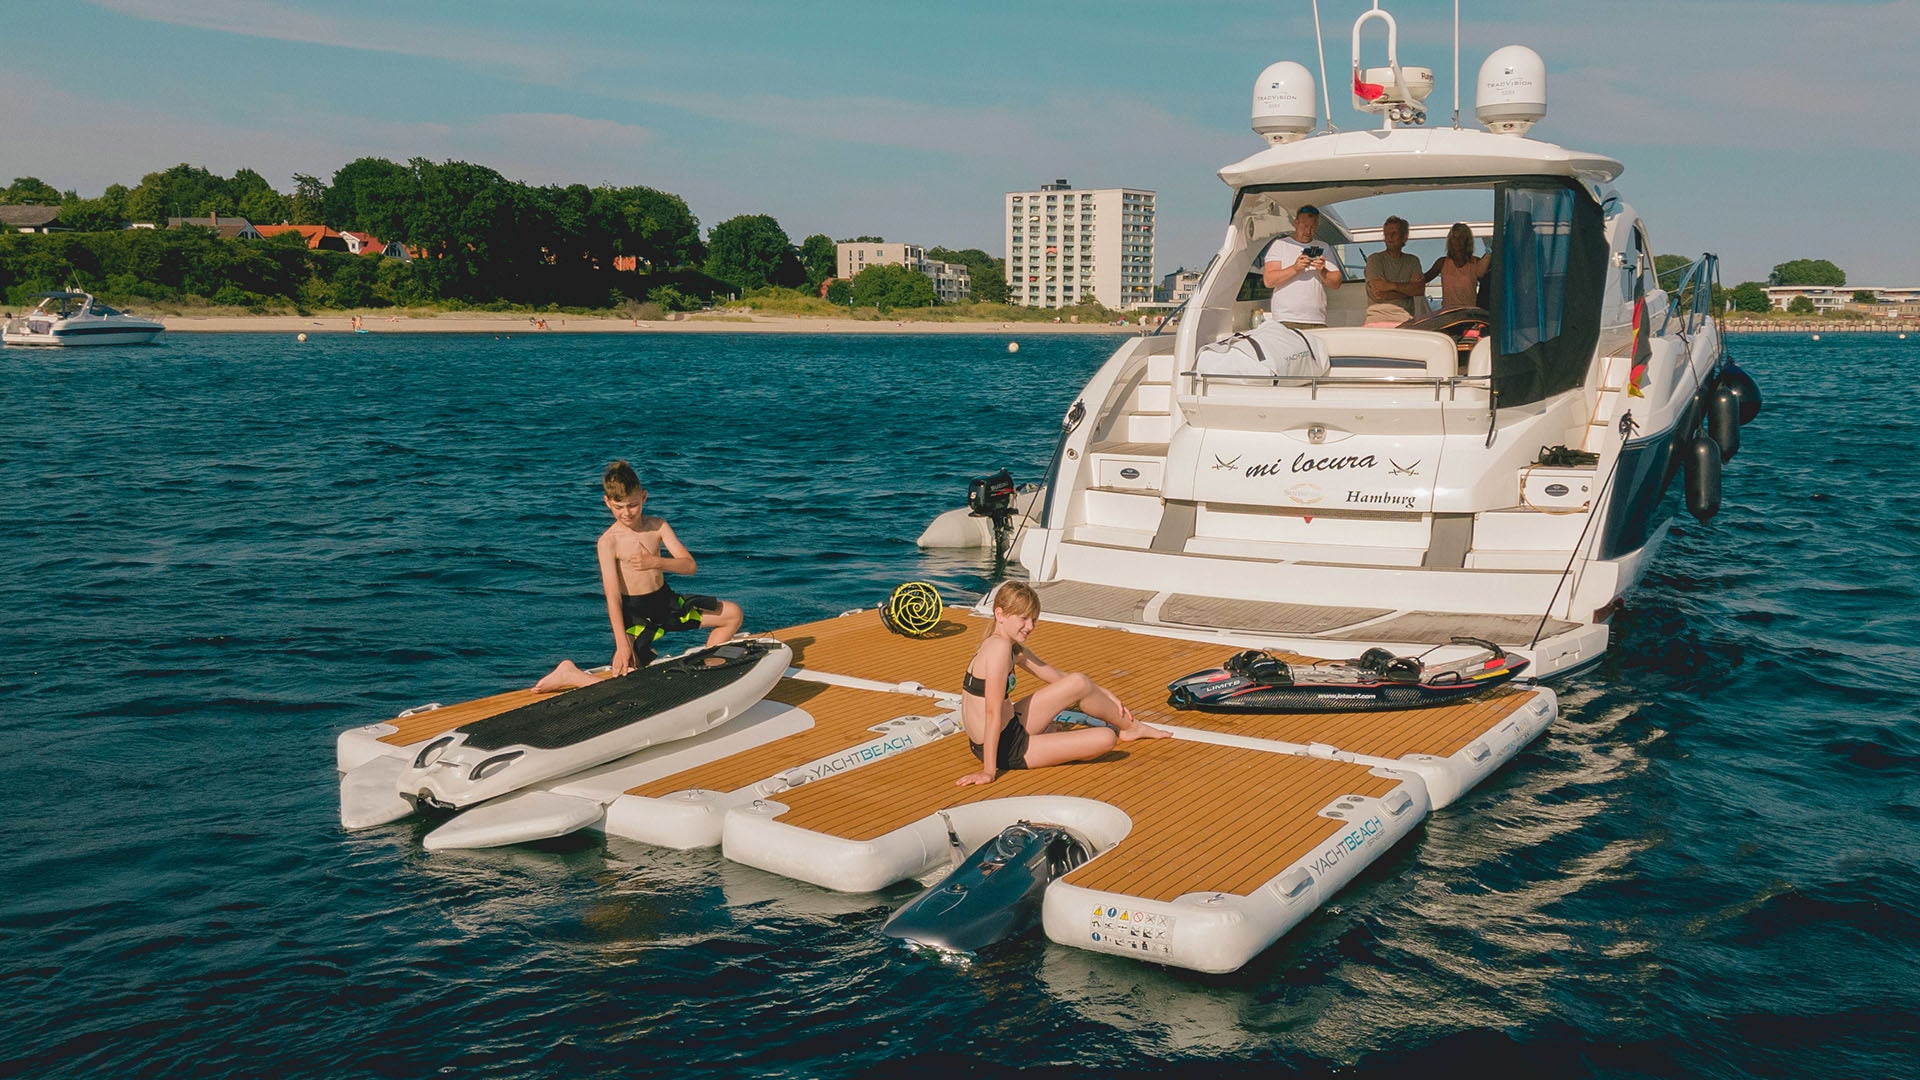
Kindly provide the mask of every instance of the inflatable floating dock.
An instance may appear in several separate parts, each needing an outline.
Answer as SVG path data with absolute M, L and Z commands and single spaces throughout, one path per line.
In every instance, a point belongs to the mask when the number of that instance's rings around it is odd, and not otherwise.
M 793 665 L 762 699 L 713 729 L 495 799 L 458 813 L 426 838 L 429 848 L 491 846 L 585 828 L 679 849 L 717 845 L 733 860 L 837 891 L 865 891 L 938 875 L 1018 821 L 1044 821 L 1068 828 L 1092 856 L 1046 888 L 1041 923 L 1054 942 L 1202 971 L 1233 971 L 1275 942 L 1420 824 L 1491 774 L 1545 730 L 1558 711 L 1555 695 L 1545 688 L 1510 684 L 1461 703 L 1413 710 L 1307 714 L 1217 714 L 1177 711 L 1166 704 L 1168 682 L 1221 661 L 1238 646 L 1048 619 L 1034 634 L 1033 647 L 1057 668 L 1083 671 L 1126 701 L 1140 719 L 1173 730 L 1175 739 L 1126 743 L 1096 761 L 1006 774 L 985 787 L 958 788 L 954 779 L 978 768 L 960 731 L 958 681 L 990 620 L 950 611 L 933 633 L 915 640 L 891 634 L 869 610 L 769 634 L 791 649 Z M 521 692 L 402 716 L 341 735 L 339 766 L 349 779 L 376 759 L 410 760 L 447 731 L 535 696 Z M 343 822 L 352 796 L 343 781 Z M 1024 672 L 1016 696 L 1034 688 Z

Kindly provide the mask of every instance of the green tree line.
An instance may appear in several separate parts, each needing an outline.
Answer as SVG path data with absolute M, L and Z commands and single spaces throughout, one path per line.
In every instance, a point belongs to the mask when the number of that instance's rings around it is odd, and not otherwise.
M 1715 284 L 1713 298 L 1716 309 L 1752 313 L 1762 313 L 1772 310 L 1772 303 L 1766 291 L 1767 286 L 1797 285 L 1843 287 L 1846 283 L 1846 272 L 1832 262 L 1824 259 L 1795 259 L 1776 264 L 1765 282 L 1747 281 L 1725 289 Z M 1665 287 L 1673 288 L 1680 276 L 1679 271 L 1692 263 L 1684 256 L 1660 255 L 1655 258 L 1656 271 Z M 1807 297 L 1797 297 L 1786 310 L 1793 314 L 1813 314 L 1816 308 Z M 1876 299 L 1870 290 L 1855 290 L 1851 295 L 1851 303 L 1870 304 Z
M 835 244 L 818 233 L 796 245 L 771 215 L 746 214 L 718 223 L 702 239 L 700 223 L 681 196 L 642 186 L 527 185 L 478 164 L 416 158 L 404 164 L 370 156 L 348 163 L 327 179 L 296 173 L 292 191 L 281 194 L 255 170 L 241 169 L 228 178 L 187 163 L 145 175 L 136 186 L 110 185 L 98 198 L 83 198 L 33 177 L 19 177 L 0 192 L 0 203 L 58 205 L 60 232 L 0 235 L 0 295 L 19 305 L 33 292 L 82 285 L 118 302 L 209 303 L 262 310 L 285 305 L 312 308 L 414 305 L 607 307 L 644 299 L 678 310 L 716 298 L 769 287 L 817 290 L 835 273 Z M 261 241 L 223 239 L 209 229 L 127 229 L 130 222 L 164 226 L 169 218 L 243 217 L 255 224 L 319 224 L 403 244 L 415 255 L 409 262 L 308 250 L 293 236 Z M 973 268 L 976 289 L 1005 294 L 997 262 L 978 250 L 933 249 Z M 615 271 L 631 258 L 636 272 Z

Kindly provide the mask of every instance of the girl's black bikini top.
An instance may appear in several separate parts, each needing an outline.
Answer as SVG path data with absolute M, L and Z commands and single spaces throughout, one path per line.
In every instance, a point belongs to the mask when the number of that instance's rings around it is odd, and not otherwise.
M 963 694 L 984 698 L 986 689 L 984 681 L 972 673 L 970 664 L 964 671 L 962 684 Z M 1008 672 L 1005 694 L 1010 694 L 1015 685 L 1016 677 L 1013 671 Z M 1021 645 L 1015 644 L 1012 652 L 1016 656 L 1025 650 Z

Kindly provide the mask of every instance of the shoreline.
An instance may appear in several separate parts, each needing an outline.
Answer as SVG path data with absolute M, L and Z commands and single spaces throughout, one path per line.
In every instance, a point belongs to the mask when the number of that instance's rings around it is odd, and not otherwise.
M 730 314 L 689 314 L 677 319 L 638 320 L 612 317 L 537 316 L 491 313 L 474 313 L 396 316 L 373 313 L 359 313 L 365 333 L 463 333 L 490 334 L 627 333 L 990 334 L 1140 334 L 1145 328 L 1129 325 L 1034 322 L 934 322 Z M 255 315 L 219 316 L 161 316 L 168 333 L 266 333 L 353 334 L 354 312 L 313 316 Z M 544 319 L 546 330 L 531 325 L 534 318 Z
M 1138 335 L 1151 331 L 1132 322 L 1126 325 L 1030 321 L 962 321 L 872 320 L 783 315 L 728 313 L 686 313 L 677 318 L 643 319 L 558 315 L 532 316 L 501 313 L 438 313 L 395 315 L 361 311 L 359 317 L 366 333 L 554 334 L 559 333 L 673 333 L 897 334 Z M 274 333 L 353 334 L 354 312 L 302 316 L 282 315 L 159 316 L 169 333 Z M 1785 326 L 1777 322 L 1728 322 L 1723 327 L 1727 333 L 1904 333 L 1920 331 L 1920 325 L 1901 320 L 1890 325 L 1824 322 Z M 546 329 L 533 326 L 534 319 L 545 319 Z

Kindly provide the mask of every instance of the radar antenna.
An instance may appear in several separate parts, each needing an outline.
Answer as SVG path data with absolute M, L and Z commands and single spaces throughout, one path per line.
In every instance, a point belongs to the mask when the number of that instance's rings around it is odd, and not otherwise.
M 1424 101 L 1433 88 L 1434 80 L 1431 68 L 1402 66 L 1397 56 L 1397 25 L 1391 14 L 1379 7 L 1379 0 L 1375 0 L 1374 7 L 1360 16 L 1354 23 L 1352 34 L 1352 87 L 1354 107 L 1360 111 L 1384 114 L 1383 130 L 1391 130 L 1396 123 L 1419 125 L 1425 123 L 1427 116 Z M 1367 23 L 1378 20 L 1386 24 L 1388 64 L 1385 68 L 1363 68 L 1361 61 L 1361 34 Z

